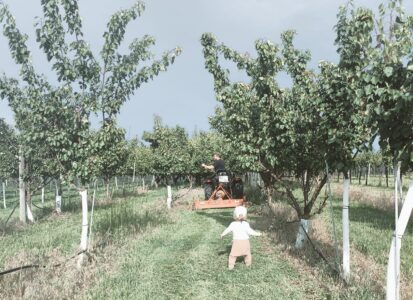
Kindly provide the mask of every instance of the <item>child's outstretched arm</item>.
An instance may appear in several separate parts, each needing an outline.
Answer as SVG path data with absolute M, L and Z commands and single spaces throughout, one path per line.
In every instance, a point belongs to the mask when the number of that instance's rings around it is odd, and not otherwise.
M 248 223 L 247 232 L 248 234 L 254 236 L 262 236 L 262 233 L 256 231 L 251 228 L 249 224 Z
M 223 232 L 221 235 L 221 239 L 222 238 L 229 233 L 233 231 L 232 224 L 232 222 Z

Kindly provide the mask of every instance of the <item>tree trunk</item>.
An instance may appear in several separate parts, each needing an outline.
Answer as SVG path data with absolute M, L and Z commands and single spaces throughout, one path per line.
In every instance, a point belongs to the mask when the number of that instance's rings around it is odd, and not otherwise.
M 142 180 L 142 188 L 144 191 L 146 187 L 145 186 L 145 177 L 143 177 Z
M 7 207 L 6 202 L 6 196 L 5 189 L 6 187 L 5 182 L 2 182 L 2 187 L 3 203 L 4 209 L 8 208 Z
M 172 194 L 171 187 L 169 184 L 167 187 L 167 208 L 170 209 L 171 209 L 172 205 Z
M 191 175 L 188 176 L 189 185 L 189 189 L 192 189 L 194 180 L 194 177 Z
M 87 193 L 87 189 L 86 189 L 79 192 L 80 194 L 82 206 L 82 224 L 81 237 L 79 250 L 82 251 L 87 251 L 88 239 L 88 210 Z M 78 266 L 79 267 L 81 267 L 85 262 L 86 255 L 83 253 L 79 255 Z
M 45 190 L 44 185 L 41 190 L 41 203 L 44 204 L 45 196 Z
M 385 173 L 386 183 L 386 187 L 389 187 L 389 179 L 388 174 L 389 176 L 388 172 L 389 174 L 388 170 L 388 166 L 386 164 L 385 169 Z
M 349 235 L 350 237 L 349 224 L 349 194 L 350 182 L 348 178 L 347 174 L 345 174 L 345 179 L 343 185 L 343 199 L 342 214 L 343 236 L 343 275 L 344 279 L 348 282 L 350 278 L 350 240 Z
M 118 183 L 117 176 L 115 176 L 115 190 L 118 190 Z
M 380 187 L 382 186 L 382 182 L 383 170 L 383 166 L 380 166 L 379 180 L 378 185 Z
M 25 168 L 25 163 L 21 147 L 20 146 L 19 153 L 19 204 L 20 214 L 19 214 L 21 222 L 26 223 L 27 221 L 26 205 L 25 190 L 25 184 L 24 180 L 23 175 Z
M 361 185 L 361 176 L 362 170 L 361 172 L 361 167 L 359 167 L 359 172 L 358 177 L 359 185 Z
M 106 189 L 106 199 L 110 199 L 110 179 L 107 177 L 104 178 L 104 182 Z
M 266 172 L 262 172 L 258 174 L 261 178 L 264 186 L 267 199 L 267 203 L 272 211 L 273 209 L 274 211 L 273 205 L 273 201 L 274 185 L 275 182 L 270 173 Z M 251 173 L 250 173 L 248 178 L 250 179 L 250 186 L 252 177 Z
M 367 184 L 367 186 L 370 178 L 371 172 L 371 163 L 368 164 L 367 180 L 367 182 L 366 180 Z
M 133 171 L 132 183 L 136 182 L 135 181 L 136 167 L 136 162 L 134 162 Z
M 299 250 L 303 248 L 305 243 L 307 240 L 307 234 L 308 236 L 310 235 L 311 227 L 311 220 L 304 219 L 300 219 L 300 221 L 297 235 L 295 244 L 295 248 Z

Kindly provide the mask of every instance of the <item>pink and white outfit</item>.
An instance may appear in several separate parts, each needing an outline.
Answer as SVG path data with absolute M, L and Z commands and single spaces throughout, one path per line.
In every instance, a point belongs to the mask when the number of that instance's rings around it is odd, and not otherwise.
M 250 247 L 249 236 L 261 236 L 261 233 L 254 231 L 250 226 L 248 222 L 242 220 L 242 219 L 246 217 L 246 211 L 245 207 L 237 207 L 234 213 L 234 217 L 241 220 L 232 222 L 224 231 L 221 235 L 222 237 L 232 232 L 233 234 L 233 240 L 231 252 L 229 255 L 228 264 L 229 269 L 232 270 L 234 267 L 236 260 L 237 256 L 244 256 L 244 261 L 247 266 L 250 266 L 252 262 L 252 259 Z

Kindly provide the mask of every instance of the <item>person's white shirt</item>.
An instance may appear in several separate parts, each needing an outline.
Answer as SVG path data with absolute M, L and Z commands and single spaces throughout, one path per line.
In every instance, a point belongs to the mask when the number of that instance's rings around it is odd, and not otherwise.
M 234 221 L 227 227 L 221 235 L 221 237 L 222 237 L 232 232 L 233 234 L 233 240 L 248 240 L 250 235 L 255 236 L 261 236 L 261 233 L 257 232 L 252 229 L 247 221 Z

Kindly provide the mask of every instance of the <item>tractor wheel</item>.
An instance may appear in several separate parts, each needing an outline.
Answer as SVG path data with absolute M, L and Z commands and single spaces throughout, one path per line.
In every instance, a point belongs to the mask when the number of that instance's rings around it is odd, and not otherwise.
M 232 197 L 235 199 L 239 199 L 243 198 L 244 194 L 243 182 L 242 181 L 240 178 L 236 178 L 238 179 L 235 179 L 232 185 Z
M 205 200 L 208 200 L 211 196 L 213 192 L 213 185 L 210 183 L 205 183 L 204 188 L 205 196 Z

